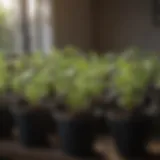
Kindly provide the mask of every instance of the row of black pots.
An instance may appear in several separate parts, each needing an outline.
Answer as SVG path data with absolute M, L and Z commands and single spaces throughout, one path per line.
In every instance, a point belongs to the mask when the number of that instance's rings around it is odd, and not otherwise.
M 105 121 L 107 121 L 111 132 L 111 134 L 114 138 L 118 148 L 121 154 L 126 157 L 135 157 L 140 156 L 145 154 L 145 146 L 147 141 L 148 135 L 152 125 L 152 121 L 150 117 L 144 116 L 137 117 L 117 120 L 115 119 L 109 119 L 105 120 L 104 117 L 99 117 L 95 119 L 93 118 L 87 118 L 64 119 L 60 119 L 53 121 L 51 114 L 47 111 L 45 112 L 41 110 L 37 110 L 35 111 L 22 113 L 16 116 L 16 124 L 18 125 L 20 132 L 20 139 L 22 143 L 26 146 L 31 147 L 45 147 L 49 146 L 47 135 L 49 133 L 56 133 L 56 125 L 57 123 L 58 133 L 60 137 L 63 151 L 68 154 L 74 156 L 82 157 L 93 156 L 94 154 L 92 146 L 96 134 L 102 129 L 106 127 Z M 0 130 L 0 137 L 10 136 L 13 124 L 13 120 L 11 114 L 6 110 L 0 110 L 0 127 L 3 127 Z M 102 133 L 107 131 L 101 130 Z
M 1 108 L 0 111 L 0 139 L 7 139 L 11 137 L 12 133 L 13 125 L 13 121 L 15 121 L 14 125 L 15 124 L 18 129 L 19 127 L 20 136 L 19 134 L 20 140 L 20 142 L 25 146 L 31 148 L 31 147 L 36 148 L 42 147 L 43 148 L 49 147 L 48 134 L 52 134 L 56 133 L 56 130 L 58 130 L 58 135 L 59 135 L 61 139 L 61 143 L 63 151 L 68 154 L 73 156 L 84 157 L 94 156 L 94 153 L 92 149 L 92 146 L 94 138 L 94 131 L 93 124 L 92 120 L 89 119 L 89 121 L 85 119 L 67 119 L 61 120 L 63 119 L 58 119 L 54 120 L 51 115 L 50 112 L 42 110 L 37 110 L 25 112 L 18 113 L 14 114 L 10 112 L 7 108 Z

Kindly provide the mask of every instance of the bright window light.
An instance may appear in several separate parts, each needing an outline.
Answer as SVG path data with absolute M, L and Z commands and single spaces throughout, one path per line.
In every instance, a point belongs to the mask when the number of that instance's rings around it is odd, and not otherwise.
M 29 15 L 31 18 L 34 17 L 35 13 L 35 9 L 37 8 L 35 8 L 36 4 L 36 1 L 34 0 L 28 0 L 29 11 Z
M 0 0 L 0 6 L 3 7 L 3 8 L 9 10 L 7 9 L 11 9 L 13 0 Z

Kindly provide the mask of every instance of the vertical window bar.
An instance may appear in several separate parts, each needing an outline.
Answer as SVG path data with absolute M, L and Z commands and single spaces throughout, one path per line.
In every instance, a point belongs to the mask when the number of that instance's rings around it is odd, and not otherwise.
M 20 9 L 21 7 L 21 24 L 23 44 L 23 48 L 24 52 L 29 53 L 31 52 L 31 41 L 30 36 L 29 21 L 29 12 L 28 14 L 29 9 L 28 0 L 21 0 L 19 1 L 21 5 Z

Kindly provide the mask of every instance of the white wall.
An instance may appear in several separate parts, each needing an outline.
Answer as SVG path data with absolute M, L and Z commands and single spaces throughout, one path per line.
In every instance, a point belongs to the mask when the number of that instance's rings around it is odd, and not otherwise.
M 159 27 L 155 27 L 152 22 L 152 4 L 153 0 L 98 0 L 101 1 L 99 10 L 96 9 L 96 2 L 95 5 L 95 11 L 100 14 L 99 19 L 100 17 L 100 26 L 99 43 L 97 47 L 102 51 L 109 50 L 121 50 L 129 46 L 138 46 L 147 50 L 149 50 L 160 51 L 160 25 Z

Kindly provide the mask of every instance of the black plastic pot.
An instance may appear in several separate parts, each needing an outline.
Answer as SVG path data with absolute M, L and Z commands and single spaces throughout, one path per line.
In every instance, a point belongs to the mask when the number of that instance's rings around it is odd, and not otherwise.
M 117 147 L 121 154 L 125 157 L 139 157 L 144 156 L 146 155 L 146 151 L 147 139 L 150 132 L 152 121 L 150 117 L 145 116 L 142 116 L 138 117 L 130 118 L 126 119 L 116 120 L 111 119 L 109 120 L 109 124 L 111 128 L 111 133 L 115 140 Z
M 5 108 L 1 107 L 3 108 L 0 108 L 0 139 L 2 139 L 11 138 L 12 134 L 12 130 L 13 126 L 14 122 L 13 124 L 13 119 L 12 115 L 9 110 L 10 109 L 3 107 Z
M 153 132 L 153 138 L 157 140 L 160 140 L 160 115 L 159 115 L 155 117 L 154 116 L 154 120 L 153 125 L 154 125 Z
M 48 111 L 40 110 L 35 110 L 33 111 L 25 112 L 20 114 L 17 116 L 17 120 L 20 132 L 20 139 L 22 144 L 28 147 L 49 147 L 48 136 L 49 133 L 55 129 L 55 125 L 51 115 Z
M 58 120 L 58 125 L 59 133 L 61 140 L 62 149 L 66 154 L 77 157 L 91 157 L 95 155 L 93 151 L 93 143 L 94 137 L 93 126 L 93 122 L 94 121 L 83 118 L 85 119 L 74 119 Z
M 97 134 L 100 135 L 104 135 L 108 134 L 109 131 L 108 126 L 106 122 L 106 120 L 104 116 L 96 116 L 95 118 L 94 131 L 97 136 Z

